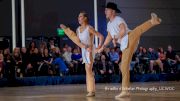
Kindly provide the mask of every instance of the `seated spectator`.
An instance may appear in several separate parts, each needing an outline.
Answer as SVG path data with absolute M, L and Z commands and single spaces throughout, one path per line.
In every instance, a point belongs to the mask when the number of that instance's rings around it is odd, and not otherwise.
M 144 49 L 141 45 L 138 50 L 136 52 L 138 58 L 141 57 L 142 53 L 143 53 L 143 49 Z
M 115 50 L 115 52 L 117 52 L 119 56 L 119 62 L 121 62 L 122 54 L 122 52 L 119 47 L 116 47 Z
M 158 65 L 161 70 L 162 74 L 164 72 L 163 69 L 163 64 L 159 58 L 158 53 L 155 51 L 153 50 L 155 49 L 149 48 L 148 57 L 150 61 L 150 71 L 151 73 L 155 73 L 155 71 L 153 69 L 154 66 Z
M 39 67 L 38 68 L 38 75 L 44 76 L 53 75 L 55 70 L 54 69 L 52 66 L 52 63 L 53 59 L 51 55 L 50 56 L 49 52 L 47 48 L 45 48 L 43 54 L 42 56 L 41 54 L 41 63 Z
M 47 46 L 47 45 L 45 41 L 44 41 L 40 43 L 40 48 L 39 46 L 40 51 L 42 48 L 43 50 L 48 47 Z
M 179 73 L 180 75 L 180 56 L 178 55 L 176 55 L 176 59 L 175 57 L 176 61 L 177 73 Z
M 168 68 L 169 68 L 171 73 L 175 72 L 174 71 L 175 66 L 176 62 L 175 58 L 176 54 L 173 50 L 172 48 L 173 47 L 169 45 L 168 48 L 167 53 L 166 51 L 166 56 L 168 64 Z
M 27 66 L 26 71 L 27 76 L 33 76 L 38 75 L 38 68 L 41 63 L 41 57 L 39 53 L 37 48 L 36 47 L 32 53 L 30 53 L 28 62 Z
M 39 48 L 39 53 L 42 55 L 44 51 L 45 48 L 47 48 L 47 43 L 45 41 L 41 41 L 38 48 Z M 44 38 L 45 37 L 40 37 L 40 39 Z
M 168 63 L 166 58 L 166 54 L 163 49 L 162 47 L 158 49 L 158 51 L 159 57 L 163 64 L 164 70 L 164 72 L 168 72 L 169 71 L 168 67 Z
M 48 46 L 49 51 L 50 50 L 56 47 L 55 44 L 54 39 L 51 38 L 49 41 Z
M 139 60 L 134 52 L 130 65 L 130 71 L 133 71 L 138 63 L 139 61 Z M 141 69 L 138 71 L 142 73 L 144 71 Z
M 99 64 L 98 64 L 100 60 L 101 62 L 101 59 L 100 59 L 103 52 L 101 53 L 96 53 L 95 56 L 93 66 L 93 68 L 95 75 L 100 73 L 97 73 L 100 71 L 98 70 Z
M 69 70 L 70 74 L 74 74 L 74 66 L 72 62 L 71 55 L 72 57 L 72 48 L 70 47 L 66 48 L 64 48 L 64 52 L 63 57 L 65 62 L 69 68 Z
M 166 56 L 164 51 L 162 47 L 158 49 L 158 51 L 159 57 L 162 62 L 165 61 L 166 61 Z
M 4 60 L 3 54 L 1 52 L 0 55 L 0 78 L 3 78 L 5 65 Z
M 29 54 L 33 53 L 35 48 L 37 48 L 36 45 L 35 41 L 31 41 L 33 42 L 30 42 L 29 46 L 27 52 L 28 50 L 28 54 Z
M 16 74 L 17 77 L 23 77 L 23 70 L 22 72 L 23 69 L 22 64 L 22 60 L 20 52 L 20 49 L 19 48 L 15 48 L 13 52 L 13 58 L 15 62 L 15 66 Z
M 148 53 L 146 49 L 147 48 L 143 48 L 141 55 L 139 55 L 139 66 L 143 68 L 143 72 L 146 73 L 148 73 L 149 69 L 149 60 Z M 139 71 L 139 70 L 138 69 L 138 71 Z
M 111 81 L 111 77 L 114 71 L 113 66 L 111 62 L 106 61 L 106 59 L 105 55 L 101 55 L 100 59 L 101 57 L 100 61 L 98 61 L 97 65 L 94 67 L 97 68 L 98 72 L 99 75 L 104 76 L 105 80 L 103 81 L 110 82 Z
M 21 69 L 23 76 L 25 76 L 25 70 L 27 66 L 28 62 L 29 54 L 27 53 L 27 49 L 24 47 L 21 48 L 21 52 L 22 64 L 22 69 L 21 67 L 22 71 Z
M 69 71 L 69 70 L 65 64 L 65 63 L 60 56 L 60 51 L 58 47 L 56 47 L 54 52 L 56 52 L 52 54 L 55 54 L 51 56 L 53 56 L 53 60 L 52 64 L 55 65 L 56 73 L 56 74 L 61 76 L 66 75 Z
M 107 49 L 106 47 L 102 53 L 104 56 L 105 54 L 106 60 L 106 61 L 110 61 L 110 48 L 107 47 Z
M 105 55 L 102 55 L 101 57 L 101 61 L 99 63 L 99 72 L 101 75 L 112 74 L 113 72 L 113 67 L 111 63 L 107 61 L 106 62 L 106 58 Z
M 70 46 L 67 44 L 63 44 L 63 48 L 62 49 L 64 53 L 68 48 Z
M 10 53 L 9 48 L 8 48 L 4 50 L 4 55 L 5 69 L 5 77 L 7 77 L 7 79 L 11 81 L 15 80 L 15 62 L 11 54 Z
M 75 49 L 74 47 L 73 52 L 71 56 L 72 61 L 74 65 L 74 71 L 76 74 L 80 74 L 85 73 L 85 71 L 84 67 L 82 63 L 82 56 L 78 51 L 76 47 Z
M 110 54 L 110 60 L 113 64 L 114 66 L 115 74 L 119 74 L 119 58 L 120 60 L 119 55 L 116 51 L 115 53 L 115 49 L 113 48 L 112 47 Z

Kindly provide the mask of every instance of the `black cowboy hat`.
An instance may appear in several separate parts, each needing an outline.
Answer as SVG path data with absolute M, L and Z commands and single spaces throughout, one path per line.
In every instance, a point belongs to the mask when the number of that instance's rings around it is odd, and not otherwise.
M 114 10 L 118 13 L 122 13 L 121 12 L 117 7 L 117 4 L 116 4 L 112 2 L 108 2 L 105 8 L 109 8 Z

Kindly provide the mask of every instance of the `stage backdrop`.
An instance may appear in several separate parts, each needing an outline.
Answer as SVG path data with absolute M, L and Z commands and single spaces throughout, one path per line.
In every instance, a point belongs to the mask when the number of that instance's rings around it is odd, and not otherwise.
M 109 1 L 117 3 L 119 8 L 122 10 L 122 14 L 120 14 L 127 22 L 130 28 L 132 29 L 150 18 L 150 13 L 153 12 L 158 13 L 161 17 L 163 21 L 162 24 L 145 33 L 141 39 L 140 45 L 147 47 L 154 47 L 156 48 L 162 45 L 165 49 L 168 44 L 171 44 L 175 49 L 180 49 L 180 44 L 179 46 L 180 40 L 180 4 L 179 0 L 135 0 L 137 1 L 131 0 L 98 0 L 98 13 L 99 31 L 106 36 L 107 35 L 106 30 L 106 20 L 104 14 L 104 9 L 102 6 L 105 2 L 109 2 Z M 26 36 L 38 36 L 42 35 L 47 36 L 52 36 L 56 35 L 56 29 L 61 22 L 70 26 L 75 30 L 78 25 L 77 18 L 78 14 L 82 9 L 88 12 L 90 17 L 90 21 L 91 25 L 94 25 L 94 17 L 93 0 L 25 0 L 25 9 L 26 31 Z M 11 36 L 12 31 L 11 28 L 12 23 L 11 16 L 11 0 L 0 0 L 0 13 L 1 11 L 0 20 L 0 36 Z M 19 41 L 21 33 L 19 28 L 17 28 L 17 38 Z M 17 23 L 19 19 L 18 16 L 20 16 L 20 12 L 16 11 Z M 19 10 L 18 6 L 16 6 L 16 10 Z M 20 27 L 20 24 L 17 24 L 17 27 Z M 15 3 L 18 5 L 18 2 Z M 21 1 L 17 0 L 15 1 Z

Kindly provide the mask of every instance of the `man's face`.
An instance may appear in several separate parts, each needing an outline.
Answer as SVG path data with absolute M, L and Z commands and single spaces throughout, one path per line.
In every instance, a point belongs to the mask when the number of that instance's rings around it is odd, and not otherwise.
M 109 8 L 105 8 L 105 14 L 107 19 L 108 19 L 112 16 L 115 11 L 114 10 Z

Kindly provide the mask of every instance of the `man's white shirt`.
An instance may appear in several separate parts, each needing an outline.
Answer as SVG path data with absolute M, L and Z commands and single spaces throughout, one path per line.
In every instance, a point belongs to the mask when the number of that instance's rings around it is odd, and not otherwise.
M 119 42 L 120 46 L 121 51 L 122 51 L 128 47 L 128 32 L 130 31 L 126 23 L 123 18 L 122 18 L 118 16 L 117 16 L 112 20 L 114 21 L 109 21 L 107 25 L 107 30 L 111 35 L 112 38 L 114 38 L 118 39 L 118 44 Z M 120 41 L 120 27 L 119 29 L 120 24 L 123 24 L 121 23 L 125 24 L 126 30 L 124 35 L 122 39 Z

